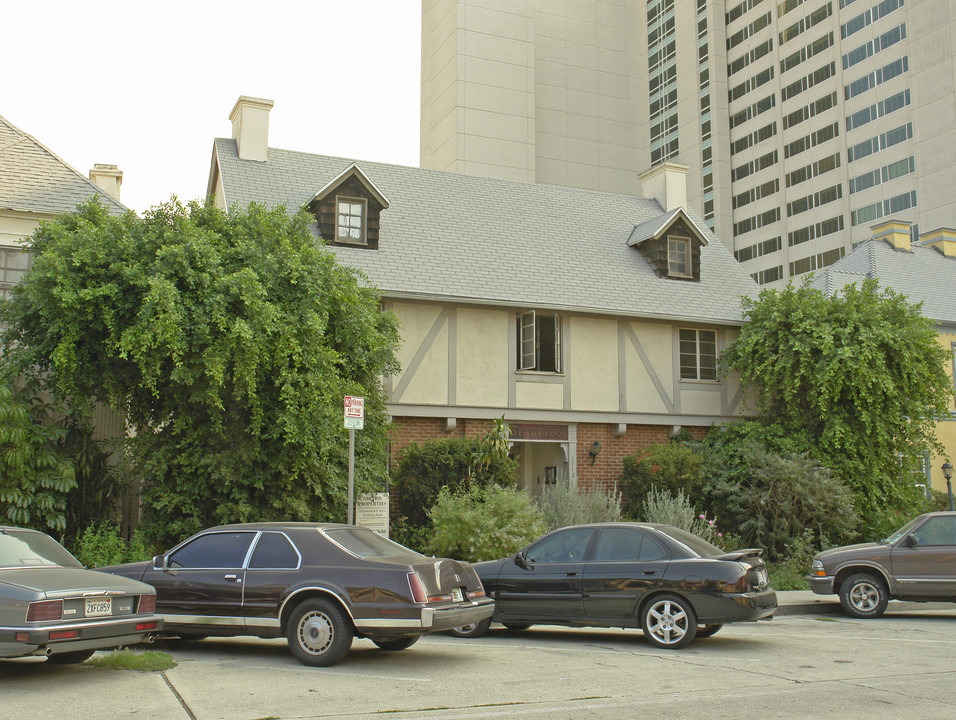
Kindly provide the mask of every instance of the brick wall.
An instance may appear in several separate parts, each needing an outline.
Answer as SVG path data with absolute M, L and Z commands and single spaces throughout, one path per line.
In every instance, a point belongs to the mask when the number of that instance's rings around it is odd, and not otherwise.
M 619 437 L 613 436 L 614 424 L 577 424 L 577 448 L 578 486 L 581 490 L 598 488 L 607 489 L 616 488 L 616 482 L 621 473 L 623 458 L 636 454 L 650 445 L 668 442 L 671 425 L 628 425 L 625 434 Z M 420 445 L 428 441 L 456 437 L 481 437 L 493 427 L 492 420 L 471 420 L 459 419 L 454 430 L 448 434 L 444 430 L 445 418 L 395 417 L 391 438 L 391 464 L 395 466 L 402 450 L 414 441 Z M 708 431 L 710 427 L 689 427 L 688 429 L 695 439 L 701 439 Z M 589 452 L 594 440 L 601 443 L 601 451 L 592 465 Z

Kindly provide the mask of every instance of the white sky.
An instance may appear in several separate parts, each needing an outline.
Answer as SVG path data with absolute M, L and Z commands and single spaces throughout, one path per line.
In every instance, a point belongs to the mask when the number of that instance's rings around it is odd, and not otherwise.
M 139 213 L 175 195 L 184 201 L 204 197 L 214 137 L 231 137 L 230 112 L 240 94 L 275 100 L 270 116 L 270 147 L 416 166 L 419 162 L 421 0 L 115 0 L 4 0 L 0 115 L 50 149 L 85 176 L 95 163 L 117 164 L 124 174 L 120 200 Z

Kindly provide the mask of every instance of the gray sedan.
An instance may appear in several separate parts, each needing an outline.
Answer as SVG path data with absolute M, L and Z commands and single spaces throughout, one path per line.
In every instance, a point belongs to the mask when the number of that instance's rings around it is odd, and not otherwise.
M 87 569 L 52 537 L 38 531 L 0 525 L 0 659 L 44 654 L 53 663 L 81 663 L 97 650 L 135 644 L 152 638 L 163 626 L 163 619 L 155 614 L 156 591 L 148 584 Z

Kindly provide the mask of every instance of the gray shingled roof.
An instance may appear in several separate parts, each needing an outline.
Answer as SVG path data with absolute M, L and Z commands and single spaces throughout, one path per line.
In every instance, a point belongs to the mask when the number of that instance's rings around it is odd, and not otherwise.
M 908 251 L 896 249 L 884 239 L 870 239 L 860 244 L 857 248 L 840 260 L 817 274 L 811 282 L 812 286 L 831 294 L 851 283 L 860 283 L 865 278 L 874 278 L 883 287 L 905 295 L 914 303 L 923 302 L 923 315 L 939 323 L 956 324 L 956 294 L 953 289 L 956 284 L 956 258 L 947 257 L 934 248 L 915 245 Z
M 707 231 L 708 244 L 701 248 L 701 282 L 658 278 L 638 250 L 626 244 L 634 228 L 666 215 L 656 201 L 636 197 L 338 158 L 270 148 L 268 162 L 240 160 L 234 139 L 215 140 L 214 167 L 217 160 L 227 207 L 243 207 L 252 202 L 297 209 L 354 161 L 391 203 L 391 207 L 381 213 L 379 250 L 335 247 L 340 262 L 360 269 L 388 296 L 452 301 L 730 324 L 741 324 L 740 295 L 755 297 L 759 288 L 718 239 Z
M 121 215 L 127 212 L 127 208 L 73 168 L 37 140 L 19 129 L 0 116 L 0 209 L 42 214 L 57 214 L 74 211 L 77 204 L 84 202 L 93 195 L 97 195 L 113 215 Z

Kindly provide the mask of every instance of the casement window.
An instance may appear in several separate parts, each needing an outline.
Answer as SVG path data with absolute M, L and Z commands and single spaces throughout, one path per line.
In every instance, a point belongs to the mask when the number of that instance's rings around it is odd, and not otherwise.
M 366 243 L 366 200 L 358 198 L 337 197 L 336 204 L 337 221 L 336 226 L 336 240 L 344 242 L 359 243 Z
M 668 236 L 667 246 L 668 256 L 668 275 L 678 277 L 692 277 L 691 260 L 691 244 L 689 238 L 678 236 Z
M 519 313 L 517 317 L 517 370 L 532 371 L 561 373 L 561 319 L 558 314 L 530 311 Z
M 32 263 L 32 256 L 21 246 L 13 247 L 0 247 L 0 297 L 9 300 L 11 296 L 10 291 L 19 282 L 29 269 Z
M 680 379 L 685 380 L 696 380 L 717 381 L 717 354 L 716 331 L 710 330 L 682 328 L 679 331 L 679 345 Z

